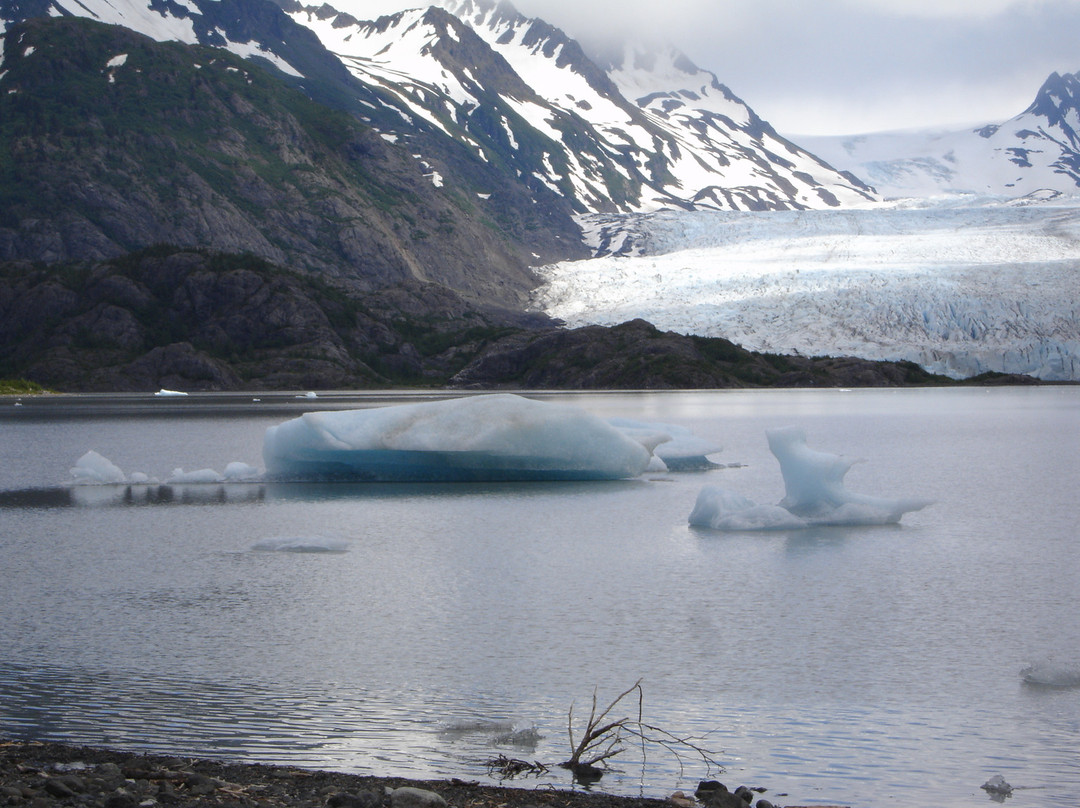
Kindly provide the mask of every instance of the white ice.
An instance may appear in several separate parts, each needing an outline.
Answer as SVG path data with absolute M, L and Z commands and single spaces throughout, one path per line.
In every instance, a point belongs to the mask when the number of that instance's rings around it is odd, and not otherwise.
M 766 430 L 770 449 L 779 462 L 785 486 L 785 497 L 776 505 L 760 505 L 742 495 L 714 487 L 703 487 L 689 519 L 691 525 L 731 531 L 805 528 L 820 525 L 869 525 L 898 523 L 904 513 L 924 508 L 932 502 L 924 499 L 892 499 L 849 492 L 843 485 L 843 477 L 857 460 L 809 449 L 804 431 L 796 426 Z
M 636 477 L 646 469 L 656 442 L 667 436 L 655 435 L 644 441 L 635 440 L 593 414 L 573 405 L 532 400 L 514 395 L 498 394 L 348 411 L 312 412 L 266 430 L 263 453 L 268 477 L 283 479 L 339 478 L 386 481 L 458 481 L 615 479 Z
M 723 448 L 718 444 L 695 435 L 689 428 L 680 425 L 639 421 L 625 418 L 610 418 L 609 422 L 625 434 L 644 444 L 655 443 L 654 457 L 662 463 L 664 468 L 658 470 L 681 471 L 696 471 L 709 469 L 718 466 L 707 456 L 721 452 Z
M 160 480 L 143 472 L 134 472 L 127 474 L 114 463 L 94 450 L 90 450 L 77 460 L 75 465 L 70 470 L 75 485 L 118 485 L 122 484 L 143 485 L 158 485 Z M 200 484 L 230 482 L 249 482 L 261 480 L 262 474 L 259 469 L 242 462 L 234 461 L 227 464 L 224 473 L 208 468 L 187 472 L 180 468 L 174 468 L 164 482 L 169 485 Z
M 69 470 L 76 484 L 100 484 L 121 483 L 126 481 L 126 477 L 123 471 L 111 461 L 93 450 L 89 450 L 77 460 L 75 466 Z

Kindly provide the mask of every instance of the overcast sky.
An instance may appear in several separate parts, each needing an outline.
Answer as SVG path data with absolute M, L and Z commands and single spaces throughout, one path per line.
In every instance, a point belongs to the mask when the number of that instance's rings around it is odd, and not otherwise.
M 701 67 L 709 70 L 780 132 L 788 135 L 847 134 L 903 128 L 952 127 L 1003 121 L 1025 110 L 1050 72 L 1080 72 L 1080 0 L 511 0 L 522 13 L 542 18 L 576 36 L 613 28 L 663 34 Z

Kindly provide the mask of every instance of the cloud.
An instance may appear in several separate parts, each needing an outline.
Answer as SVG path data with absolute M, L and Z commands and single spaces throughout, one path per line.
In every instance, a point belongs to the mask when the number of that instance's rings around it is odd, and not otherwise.
M 665 38 L 718 78 L 781 131 L 804 134 L 845 133 L 890 128 L 999 122 L 1023 111 L 1050 72 L 1080 72 L 1080 0 L 814 0 L 559 0 L 513 0 L 521 12 L 542 18 L 585 40 L 607 33 L 617 36 L 640 35 Z

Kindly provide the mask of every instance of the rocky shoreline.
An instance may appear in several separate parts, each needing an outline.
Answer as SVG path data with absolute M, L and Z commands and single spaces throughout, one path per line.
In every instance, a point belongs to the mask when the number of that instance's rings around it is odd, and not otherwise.
M 780 808 L 758 788 L 737 787 L 733 792 L 717 781 L 703 781 L 692 796 L 676 791 L 667 800 L 615 796 L 592 790 L 560 790 L 548 786 L 509 788 L 459 780 L 422 781 L 273 766 L 153 755 L 45 742 L 0 739 L 0 805 L 27 808 L 691 808 Z

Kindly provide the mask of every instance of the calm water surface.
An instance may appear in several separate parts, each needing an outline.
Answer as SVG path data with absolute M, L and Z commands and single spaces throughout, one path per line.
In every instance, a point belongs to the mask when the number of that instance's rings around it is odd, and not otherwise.
M 556 396 L 600 414 L 684 424 L 726 446 L 716 460 L 739 467 L 613 483 L 405 485 L 246 484 L 145 488 L 65 486 L 76 458 L 93 448 L 124 469 L 165 477 L 174 469 L 222 468 L 233 459 L 260 466 L 264 428 L 308 409 L 382 405 L 408 397 L 191 396 L 187 400 L 105 395 L 0 402 L 0 734 L 404 776 L 487 779 L 485 760 L 499 753 L 553 763 L 565 758 L 567 709 L 586 706 L 595 687 L 602 702 L 642 679 L 645 720 L 674 732 L 698 735 L 724 765 L 723 782 L 766 787 L 776 803 L 876 806 L 983 805 L 990 799 L 978 786 L 997 773 L 1018 788 L 1007 802 L 1014 807 L 1080 805 L 1080 690 L 1024 685 L 1017 672 L 1034 659 L 1080 660 L 1080 388 L 592 394 Z M 767 450 L 764 429 L 791 424 L 804 426 L 812 448 L 867 458 L 846 477 L 851 490 L 886 496 L 930 496 L 937 503 L 894 526 L 733 535 L 688 527 L 687 518 L 702 485 L 721 485 L 767 503 L 784 495 L 778 466 Z M 605 791 L 663 797 L 706 776 L 705 766 L 651 752 L 645 765 L 629 750 L 601 782 Z M 535 726 L 540 740 L 515 746 L 500 735 Z M 327 552 L 268 551 L 287 540 Z M 560 770 L 548 780 L 568 787 Z

